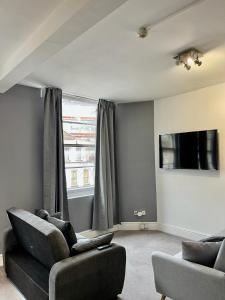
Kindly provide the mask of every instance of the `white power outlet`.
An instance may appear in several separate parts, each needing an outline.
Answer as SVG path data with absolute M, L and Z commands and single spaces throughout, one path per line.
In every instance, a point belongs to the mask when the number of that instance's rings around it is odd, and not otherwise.
M 134 216 L 136 216 L 141 217 L 146 215 L 146 211 L 144 210 L 134 210 Z

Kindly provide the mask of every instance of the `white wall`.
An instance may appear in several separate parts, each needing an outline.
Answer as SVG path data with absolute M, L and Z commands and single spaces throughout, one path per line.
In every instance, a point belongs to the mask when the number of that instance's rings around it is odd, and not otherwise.
M 187 229 L 191 231 L 209 234 L 215 233 L 225 229 L 225 83 L 220 85 L 212 86 L 196 91 L 176 96 L 155 101 L 155 146 L 156 168 L 156 179 L 158 222 L 164 224 L 165 228 L 169 228 L 174 229 L 178 234 L 180 228 Z M 159 169 L 159 147 L 158 138 L 159 134 L 187 131 L 202 130 L 207 129 L 218 129 L 219 135 L 220 172 L 208 171 L 174 170 L 165 170 Z

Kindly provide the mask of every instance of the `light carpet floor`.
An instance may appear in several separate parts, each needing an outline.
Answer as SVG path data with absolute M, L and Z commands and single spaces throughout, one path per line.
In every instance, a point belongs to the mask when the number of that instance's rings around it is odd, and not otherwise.
M 127 254 L 126 277 L 123 293 L 118 298 L 118 300 L 160 300 L 160 295 L 156 293 L 154 286 L 154 281 L 151 260 L 151 255 L 153 251 L 162 251 L 170 254 L 174 254 L 180 251 L 181 247 L 181 239 L 177 237 L 156 231 L 122 231 L 116 233 L 113 241 L 124 246 L 126 249 Z M 1 267 L 0 269 L 0 300 L 24 300 L 24 298 L 5 276 Z

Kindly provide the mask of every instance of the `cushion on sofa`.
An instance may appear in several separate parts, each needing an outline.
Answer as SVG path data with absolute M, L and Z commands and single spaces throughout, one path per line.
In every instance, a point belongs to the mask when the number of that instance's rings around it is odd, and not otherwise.
M 69 221 L 64 221 L 54 217 L 49 216 L 48 215 L 46 220 L 50 223 L 54 225 L 61 231 L 65 238 L 67 242 L 69 249 L 76 243 L 77 243 L 77 240 L 76 235 L 74 231 L 73 227 Z
M 35 215 L 36 215 L 41 218 L 46 220 L 48 216 L 54 217 L 58 219 L 61 219 L 61 212 L 51 213 L 51 216 L 48 211 L 44 209 L 36 209 L 35 211 Z
M 74 245 L 73 246 L 71 250 L 72 255 L 91 250 L 103 245 L 110 244 L 112 240 L 113 236 L 113 233 L 109 233 L 102 235 L 95 238 L 87 239 L 79 239 L 77 243 Z
M 207 242 L 187 241 L 183 241 L 182 244 L 182 255 L 183 259 L 196 263 L 210 267 L 213 267 L 214 264 L 222 242 Z
M 35 211 L 35 215 L 45 220 L 46 220 L 49 215 L 48 211 L 43 209 L 36 209 Z
M 214 266 L 214 268 L 220 271 L 225 272 L 225 240 L 223 241 L 218 253 Z
M 70 256 L 70 251 L 68 247 L 67 243 L 62 233 L 55 226 L 27 211 L 20 209 L 12 208 L 7 210 L 8 215 L 14 232 L 20 245 L 30 254 L 46 267 L 50 268 L 57 262 Z
M 53 215 L 50 215 L 47 210 L 41 209 L 39 209 L 35 211 L 35 214 L 41 218 L 44 219 L 55 226 L 61 231 L 65 238 L 67 242 L 69 249 L 77 242 L 77 238 L 75 233 L 73 227 L 69 221 L 64 221 L 59 218 L 58 217 L 57 215 L 61 213 L 57 213 Z

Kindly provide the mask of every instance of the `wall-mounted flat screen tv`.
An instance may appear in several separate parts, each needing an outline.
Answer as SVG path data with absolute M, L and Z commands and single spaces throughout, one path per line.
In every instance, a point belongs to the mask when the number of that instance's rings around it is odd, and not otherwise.
M 218 155 L 218 134 L 217 130 L 206 130 L 202 131 L 198 131 L 179 133 L 159 135 L 159 152 L 160 160 L 159 162 L 160 168 L 167 169 L 185 169 L 208 170 L 219 170 Z

